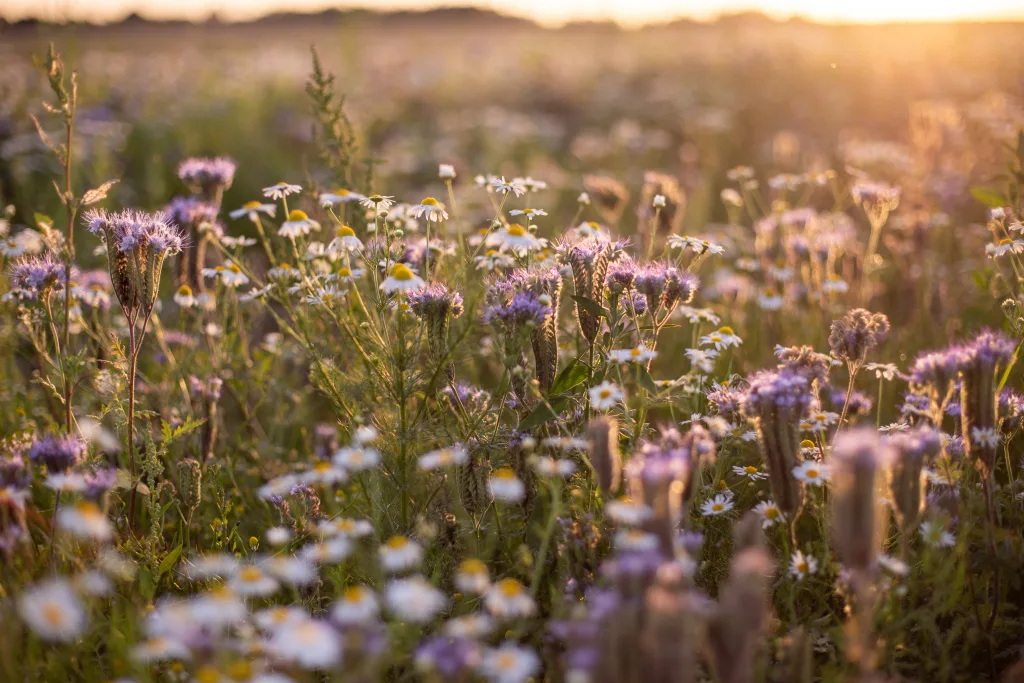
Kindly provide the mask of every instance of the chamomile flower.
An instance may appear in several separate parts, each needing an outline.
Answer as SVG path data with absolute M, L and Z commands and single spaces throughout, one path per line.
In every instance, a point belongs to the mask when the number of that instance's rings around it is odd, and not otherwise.
M 306 586 L 317 580 L 317 569 L 307 560 L 299 556 L 288 554 L 275 554 L 262 559 L 260 565 L 266 572 L 284 584 L 292 586 Z
M 379 602 L 377 596 L 369 587 L 362 585 L 350 585 L 345 588 L 337 601 L 331 607 L 331 619 L 336 623 L 343 625 L 350 625 L 366 623 L 377 618 L 380 610 Z
M 258 201 L 249 201 L 241 207 L 229 213 L 230 218 L 237 220 L 245 215 L 250 221 L 255 222 L 259 219 L 259 215 L 263 214 L 273 218 L 276 213 L 276 204 L 265 204 Z
M 537 674 L 540 668 L 540 660 L 533 650 L 519 645 L 513 642 L 505 642 L 500 647 L 489 649 L 484 655 L 480 667 L 480 673 L 491 683 L 524 683 L 529 679 Z
M 754 511 L 758 514 L 762 521 L 762 526 L 765 530 L 776 524 L 781 523 L 784 519 L 784 514 L 773 501 L 763 501 L 754 507 Z
M 874 372 L 876 379 L 883 379 L 887 381 L 893 381 L 899 374 L 899 368 L 894 364 L 866 363 L 864 366 L 865 371 Z
M 333 285 L 329 285 L 325 287 L 319 287 L 307 295 L 305 299 L 307 303 L 314 305 L 332 306 L 344 298 L 348 291 Z
M 418 567 L 422 562 L 424 552 L 422 546 L 405 536 L 395 535 L 388 539 L 384 544 L 380 546 L 378 552 L 381 565 L 384 570 L 394 573 L 404 572 Z
M 334 464 L 351 472 L 359 472 L 371 469 L 377 467 L 381 462 L 381 457 L 379 452 L 375 448 L 356 446 L 339 448 L 334 454 L 332 458 Z
M 373 526 L 368 520 L 343 517 L 339 517 L 329 520 L 324 520 L 318 523 L 317 529 L 320 534 L 324 536 L 343 536 L 351 538 L 362 538 L 368 536 L 373 533 Z
M 360 200 L 360 205 L 367 208 L 374 209 L 379 212 L 388 211 L 395 203 L 393 196 L 384 196 L 377 194 L 372 194 Z
M 284 198 L 292 194 L 298 193 L 302 191 L 302 186 L 287 183 L 283 181 L 269 187 L 263 188 L 263 196 L 276 200 Z
M 278 231 L 279 235 L 293 240 L 301 236 L 306 236 L 312 232 L 320 230 L 320 225 L 317 221 L 310 219 L 304 211 L 295 209 L 289 212 L 287 221 L 283 222 Z
M 518 184 L 523 187 L 526 192 L 536 192 L 547 189 L 548 185 L 546 181 L 535 179 L 529 176 L 524 177 L 518 177 L 514 178 L 513 182 Z
M 609 359 L 614 362 L 619 364 L 630 363 L 645 363 L 657 357 L 657 351 L 647 348 L 645 345 L 641 344 L 635 348 L 625 349 L 616 349 L 609 352 Z
M 21 617 L 31 630 L 43 640 L 54 642 L 72 642 L 84 632 L 87 621 L 87 616 L 84 606 L 68 581 L 64 579 L 54 579 L 33 586 L 26 590 L 18 600 L 18 610 Z
M 456 447 L 444 448 L 431 451 L 419 457 L 417 463 L 418 468 L 426 471 L 430 471 L 450 466 L 458 466 L 466 464 L 470 458 L 468 452 L 463 448 L 455 446 Z
M 651 533 L 638 529 L 623 529 L 616 533 L 614 539 L 614 546 L 618 551 L 635 552 L 640 552 L 649 551 L 657 549 L 659 545 L 659 541 L 657 536 Z
M 457 638 L 464 638 L 472 640 L 480 640 L 488 637 L 493 633 L 495 626 L 493 619 L 484 613 L 472 613 L 449 619 L 444 626 L 444 633 L 450 637 Z
M 249 278 L 244 274 L 239 266 L 229 261 L 225 261 L 225 263 L 212 268 L 203 268 L 201 272 L 204 277 L 216 279 L 227 288 L 235 288 L 245 285 L 249 283 Z
M 423 624 L 432 621 L 447 605 L 447 599 L 444 594 L 422 576 L 413 576 L 406 578 L 393 580 L 385 587 L 385 601 L 390 612 L 397 618 L 414 623 Z
M 540 476 L 566 478 L 572 475 L 576 470 L 576 464 L 571 460 L 564 458 L 553 458 L 545 456 L 534 456 L 531 460 L 531 464 Z
M 342 266 L 332 275 L 339 281 L 347 284 L 356 282 L 359 279 L 365 274 L 365 269 L 351 268 L 347 266 Z
M 719 316 L 709 309 L 705 308 L 697 308 L 687 305 L 680 305 L 673 314 L 679 317 L 685 318 L 691 323 L 695 324 L 703 322 L 707 322 L 713 325 L 717 325 L 721 322 Z
M 621 389 L 607 380 L 600 384 L 591 388 L 589 394 L 591 405 L 595 410 L 602 411 L 607 411 L 624 399 L 624 395 Z
M 162 636 L 154 636 L 133 647 L 130 654 L 132 660 L 139 663 L 148 664 L 169 661 L 180 661 L 190 659 L 191 651 L 187 645 L 176 639 Z
M 336 565 L 342 562 L 350 556 L 352 551 L 352 544 L 348 539 L 342 536 L 338 536 L 322 542 L 310 544 L 302 548 L 301 555 L 302 559 L 310 563 L 320 565 Z
M 407 292 L 425 286 L 425 281 L 417 275 L 406 265 L 402 263 L 396 263 L 390 267 L 389 276 L 380 284 L 380 289 L 388 293 L 397 292 Z
M 514 267 L 516 263 L 515 259 L 509 253 L 499 250 L 492 249 L 483 254 L 475 257 L 476 268 L 479 270 L 485 270 L 491 272 L 497 269 Z
M 356 428 L 352 436 L 352 441 L 354 445 L 365 446 L 378 440 L 380 435 L 377 429 L 371 425 L 364 425 Z
M 485 241 L 486 246 L 498 246 L 507 248 L 518 252 L 539 249 L 542 243 L 525 226 L 515 223 L 502 228 L 488 236 Z
M 279 582 L 263 571 L 260 567 L 253 565 L 247 565 L 238 570 L 231 578 L 227 585 L 237 594 L 244 597 L 266 597 L 272 595 L 278 591 L 280 587 Z
M 831 274 L 822 285 L 823 291 L 830 294 L 844 294 L 849 290 L 849 286 L 847 282 L 839 276 L 835 274 Z
M 302 669 L 315 670 L 332 668 L 340 662 L 343 652 L 342 640 L 340 634 L 326 622 L 309 618 L 299 623 L 275 631 L 266 646 L 268 652 L 279 658 L 293 662 Z
M 829 479 L 829 474 L 827 465 L 811 460 L 800 463 L 791 470 L 794 477 L 806 485 L 811 486 L 822 486 Z
M 818 568 L 818 560 L 812 556 L 806 555 L 801 551 L 797 550 L 792 554 L 789 569 L 789 574 L 801 581 L 808 576 L 816 573 Z
M 327 207 L 342 204 L 361 202 L 367 198 L 363 195 L 344 188 L 339 188 L 329 193 L 324 193 L 320 195 L 320 202 L 322 206 Z
M 773 287 L 767 287 L 758 294 L 758 305 L 762 310 L 771 311 L 776 311 L 782 308 L 784 301 L 782 296 Z
M 483 601 L 486 608 L 493 616 L 503 619 L 525 618 L 533 615 L 536 611 L 536 605 L 526 588 L 517 580 L 513 578 L 505 578 L 493 584 L 485 593 Z
M 181 285 L 173 296 L 173 299 L 176 304 L 182 308 L 192 308 L 197 304 L 191 288 L 187 285 Z
M 512 469 L 507 467 L 497 469 L 491 475 L 488 482 L 488 486 L 491 493 L 495 500 L 506 502 L 519 502 L 525 495 L 525 486 Z
M 300 607 L 279 605 L 258 611 L 253 616 L 253 620 L 260 629 L 267 632 L 272 632 L 284 628 L 288 628 L 303 622 L 310 616 Z
M 410 210 L 411 215 L 416 218 L 422 218 L 430 222 L 438 222 L 448 219 L 448 214 L 445 210 L 444 205 L 436 199 L 432 197 L 426 197 L 417 205 L 413 206 Z
M 715 360 L 719 355 L 718 351 L 711 349 L 704 350 L 700 349 L 686 349 L 685 354 L 693 367 L 705 373 L 709 373 L 714 370 Z
M 301 278 L 301 273 L 294 267 L 287 263 L 280 263 L 279 265 L 269 269 L 267 273 L 268 278 L 275 281 L 284 282 L 293 281 Z
M 983 446 L 994 450 L 998 445 L 1001 439 L 1001 434 L 993 428 L 989 427 L 982 428 L 976 427 L 971 427 L 970 434 L 971 443 L 979 446 Z
M 734 507 L 734 502 L 730 497 L 723 494 L 719 494 L 704 502 L 701 507 L 701 514 L 706 517 L 724 515 L 731 511 Z
M 76 493 L 85 491 L 88 486 L 88 482 L 86 478 L 83 474 L 76 472 L 58 472 L 56 473 L 47 475 L 44 485 L 49 489 L 62 492 L 72 492 Z
M 904 577 L 909 574 L 910 568 L 906 563 L 898 559 L 882 553 L 876 557 L 876 562 L 882 569 L 891 574 L 898 577 Z
M 670 235 L 667 239 L 667 246 L 671 248 L 684 250 L 691 249 L 699 255 L 706 253 L 716 255 L 724 253 L 724 247 L 706 240 L 689 236 L 684 236 Z
M 524 216 L 531 221 L 537 217 L 549 215 L 545 210 L 532 208 L 527 208 L 525 209 L 516 209 L 509 211 L 509 215 L 513 216 L 517 216 L 521 215 Z
M 470 558 L 461 562 L 455 574 L 454 581 L 456 588 L 460 591 L 466 593 L 480 595 L 486 592 L 490 586 L 490 580 L 487 566 L 480 559 Z
M 594 239 L 600 241 L 610 241 L 610 234 L 605 230 L 596 222 L 590 221 L 582 223 L 574 229 L 575 234 L 582 239 Z
M 213 554 L 202 555 L 190 560 L 189 566 L 186 571 L 189 578 L 193 580 L 202 580 L 214 578 L 223 578 L 233 576 L 237 571 L 240 563 L 234 556 L 223 553 L 211 553 Z
M 759 481 L 767 478 L 767 474 L 763 472 L 755 466 L 750 465 L 742 467 L 733 465 L 732 470 L 734 474 L 744 477 L 752 481 Z
M 300 480 L 306 484 L 332 484 L 343 483 L 348 480 L 348 475 L 346 471 L 328 461 L 324 461 L 316 464 L 311 468 L 300 474 Z
M 102 542 L 110 540 L 113 535 L 113 529 L 108 518 L 94 501 L 88 500 L 81 500 L 71 506 L 62 507 L 58 512 L 56 520 L 58 527 L 75 537 L 84 540 L 92 540 Z
M 514 179 L 508 183 L 503 176 L 499 178 L 491 178 L 489 182 L 491 190 L 503 194 L 513 193 L 517 197 L 525 193 L 526 189 L 521 183 Z
M 700 338 L 699 342 L 701 346 L 712 346 L 717 350 L 733 347 L 737 347 L 742 344 L 742 339 L 736 335 L 731 327 L 723 326 L 717 330 Z
M 1016 254 L 1024 253 L 1024 240 L 1020 239 L 1007 239 L 1002 240 L 997 244 L 987 244 L 985 250 L 987 255 L 991 258 L 997 258 L 1011 253 Z
M 654 515 L 651 507 L 640 501 L 635 501 L 625 495 L 624 497 L 608 502 L 605 506 L 605 514 L 616 523 L 628 526 L 636 526 L 650 519 Z
M 930 520 L 922 521 L 919 529 L 919 533 L 925 544 L 933 548 L 947 548 L 952 547 L 956 544 L 955 536 L 947 530 L 944 525 Z
M 293 535 L 291 530 L 282 526 L 268 528 L 264 534 L 264 538 L 270 546 L 278 547 L 286 544 L 292 539 Z
M 350 226 L 343 225 L 337 228 L 335 237 L 328 245 L 326 249 L 326 254 L 333 258 L 338 258 L 350 252 L 355 252 L 359 251 L 363 248 L 363 244 Z
M 820 432 L 826 431 L 830 426 L 838 421 L 839 415 L 836 413 L 828 411 L 821 411 L 812 414 L 804 421 L 800 425 L 801 429 L 805 431 Z

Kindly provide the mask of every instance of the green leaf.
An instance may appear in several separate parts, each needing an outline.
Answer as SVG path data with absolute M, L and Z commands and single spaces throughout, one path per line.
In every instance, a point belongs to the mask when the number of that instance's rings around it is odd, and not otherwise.
M 973 187 L 970 194 L 978 201 L 990 208 L 998 208 L 1007 205 L 1007 199 L 996 189 L 981 187 Z
M 657 394 L 658 390 L 655 382 L 650 374 L 644 366 L 640 363 L 636 364 L 638 379 L 638 383 L 651 394 Z
M 587 367 L 579 363 L 575 358 L 571 363 L 562 370 L 555 379 L 549 391 L 549 395 L 553 396 L 565 393 L 574 388 L 586 380 L 588 373 Z
M 1012 370 L 1015 366 L 1022 348 L 1024 344 L 1023 340 L 1017 347 L 1001 378 L 1000 382 L 996 391 L 1000 393 L 1008 381 Z
M 175 564 L 180 556 L 182 551 L 182 546 L 179 545 L 169 552 L 161 562 L 158 568 L 158 576 L 161 576 L 171 569 Z
M 585 310 L 592 315 L 596 317 L 608 317 L 608 312 L 595 301 L 587 297 L 576 295 L 572 295 L 573 299 L 581 309 Z
M 161 430 L 163 443 L 165 446 L 171 442 L 194 431 L 206 421 L 205 419 L 195 419 L 190 417 L 182 424 L 172 430 L 171 426 L 167 421 L 162 421 Z
M 557 419 L 558 413 L 568 402 L 568 398 L 561 398 L 550 402 L 550 406 L 546 403 L 539 404 L 527 417 L 522 420 L 518 426 L 518 431 L 527 431 L 539 426 L 552 419 Z
M 140 590 L 144 598 L 151 601 L 155 595 L 156 587 L 153 575 L 148 567 L 145 567 L 140 570 Z

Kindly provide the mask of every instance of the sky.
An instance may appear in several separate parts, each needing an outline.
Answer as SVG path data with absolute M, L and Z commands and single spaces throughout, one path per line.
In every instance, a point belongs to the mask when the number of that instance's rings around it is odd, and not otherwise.
M 215 11 L 224 21 L 252 19 L 275 11 L 316 11 L 329 8 L 366 7 L 380 9 L 425 9 L 441 5 L 472 5 L 530 18 L 546 24 L 556 25 L 572 20 L 612 19 L 629 26 L 684 17 L 710 19 L 720 14 L 754 9 L 779 19 L 797 16 L 816 21 L 834 23 L 879 23 L 893 21 L 931 21 L 1009 19 L 1024 20 L 1024 0 L 514 0 L 440 0 L 245 0 L 0 0 L 0 17 L 13 20 L 29 17 L 99 21 L 114 21 L 134 12 L 150 18 L 203 20 Z

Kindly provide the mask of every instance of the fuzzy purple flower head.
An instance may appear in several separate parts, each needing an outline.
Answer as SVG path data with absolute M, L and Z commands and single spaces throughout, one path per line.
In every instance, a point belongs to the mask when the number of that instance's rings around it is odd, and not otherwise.
M 29 458 L 31 462 L 45 466 L 50 473 L 64 472 L 76 466 L 84 459 L 87 449 L 86 443 L 81 439 L 74 436 L 66 435 L 64 436 L 47 436 L 37 439 L 31 446 L 29 450 Z

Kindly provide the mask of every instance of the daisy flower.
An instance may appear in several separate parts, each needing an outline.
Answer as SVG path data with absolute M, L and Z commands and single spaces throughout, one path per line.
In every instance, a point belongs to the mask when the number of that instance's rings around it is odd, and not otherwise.
M 451 447 L 431 451 L 419 457 L 417 463 L 419 469 L 429 471 L 438 469 L 449 466 L 458 466 L 466 464 L 469 459 L 469 454 L 465 449 L 458 447 Z
M 758 305 L 762 310 L 771 311 L 776 311 L 782 308 L 784 301 L 781 295 L 772 287 L 768 287 L 758 294 Z
M 339 448 L 333 455 L 332 460 L 334 464 L 351 472 L 359 472 L 374 468 L 381 463 L 381 456 L 377 449 L 357 446 Z
M 706 253 L 716 255 L 724 253 L 724 247 L 706 240 L 689 236 L 684 236 L 670 235 L 667 239 L 667 244 L 669 248 L 682 249 L 691 249 L 699 255 Z
M 712 346 L 717 350 L 732 347 L 737 347 L 742 344 L 742 339 L 734 333 L 731 327 L 724 326 L 713 332 L 700 338 L 699 343 L 703 346 Z
M 287 183 L 283 181 L 269 187 L 263 188 L 263 196 L 276 200 L 284 198 L 288 196 L 302 191 L 301 186 Z
M 829 478 L 829 474 L 827 465 L 811 460 L 809 460 L 801 463 L 792 469 L 792 473 L 794 477 L 806 485 L 811 486 L 822 486 Z
M 884 570 L 897 577 L 904 577 L 909 574 L 910 568 L 906 563 L 898 559 L 880 552 L 876 559 L 877 564 Z
M 302 608 L 281 605 L 260 610 L 253 615 L 253 620 L 260 629 L 270 632 L 302 623 L 310 617 Z
M 506 182 L 503 176 L 499 178 L 492 178 L 488 181 L 492 190 L 504 194 L 512 193 L 517 197 L 525 193 L 525 187 L 514 179 L 510 182 Z
M 227 260 L 224 264 L 211 268 L 203 268 L 201 272 L 204 277 L 211 278 L 218 280 L 225 286 L 231 288 L 235 288 L 249 283 L 248 277 L 244 274 L 239 266 Z
M 318 523 L 317 529 L 320 534 L 326 536 L 332 536 L 339 535 L 351 538 L 362 538 L 368 536 L 373 533 L 373 526 L 368 520 L 339 517 L 329 520 L 324 520 Z
M 445 180 L 450 180 L 456 178 L 456 171 L 453 164 L 439 164 L 439 168 L 438 173 L 439 178 Z
M 280 227 L 278 231 L 279 235 L 293 240 L 300 236 L 304 236 L 310 234 L 311 232 L 320 230 L 320 225 L 317 221 L 310 219 L 304 211 L 298 209 L 294 209 L 288 213 L 288 218 Z
M 652 203 L 653 208 L 665 208 L 667 204 L 666 196 L 658 194 L 653 196 Z
M 762 521 L 762 527 L 766 529 L 783 521 L 784 517 L 783 513 L 773 501 L 763 501 L 754 507 L 754 511 L 758 514 Z
M 380 284 L 380 289 L 388 293 L 397 292 L 407 292 L 425 286 L 425 281 L 417 275 L 406 265 L 402 263 L 397 263 L 390 267 L 389 276 Z
M 714 369 L 715 360 L 719 355 L 717 351 L 713 349 L 704 350 L 700 349 L 686 349 L 685 354 L 694 367 L 705 373 L 711 373 Z
M 278 526 L 267 529 L 264 534 L 264 538 L 269 545 L 276 547 L 282 546 L 286 544 L 292 539 L 293 535 L 292 531 L 286 527 Z
M 367 198 L 363 195 L 343 188 L 340 188 L 330 193 L 325 193 L 320 195 L 320 204 L 325 207 L 356 202 L 361 202 Z
M 490 272 L 500 268 L 510 268 L 514 267 L 516 263 L 513 257 L 508 253 L 498 250 L 491 249 L 482 255 L 475 257 L 476 269 L 483 270 Z
M 645 363 L 653 359 L 657 356 L 657 352 L 642 344 L 634 348 L 628 349 L 616 349 L 609 352 L 609 359 L 616 363 L 622 364 L 627 363 Z
M 848 283 L 839 276 L 835 274 L 831 274 L 822 285 L 822 288 L 824 292 L 832 294 L 845 294 L 849 289 Z
M 361 251 L 363 244 L 355 234 L 354 230 L 345 224 L 336 229 L 336 236 L 328 245 L 326 250 L 327 256 L 339 257 L 349 252 Z
M 429 222 L 438 222 L 448 219 L 448 214 L 445 210 L 444 206 L 436 199 L 432 197 L 426 197 L 417 205 L 413 206 L 410 212 L 413 217 L 418 218 L 423 218 Z
M 450 637 L 477 640 L 487 638 L 494 632 L 495 622 L 488 615 L 481 613 L 472 613 L 465 615 L 451 618 L 445 623 L 443 632 Z
M 95 502 L 88 500 L 80 500 L 75 505 L 63 507 L 57 513 L 57 525 L 75 537 L 83 540 L 108 541 L 113 537 L 113 530 L 107 515 L 102 512 Z
M 495 583 L 487 590 L 483 600 L 485 607 L 493 616 L 504 619 L 526 618 L 532 616 L 536 611 L 536 605 L 524 585 L 514 578 L 505 578 Z
M 515 209 L 508 212 L 512 216 L 517 216 L 521 215 L 526 216 L 528 220 L 532 221 L 536 217 L 548 215 L 546 211 L 541 209 L 527 208 L 525 209 Z
M 531 463 L 534 468 L 541 476 L 552 477 L 560 477 L 565 478 L 571 476 L 576 470 L 576 464 L 571 460 L 563 458 L 554 458 L 543 456 L 535 456 L 531 459 Z
M 731 511 L 734 507 L 734 503 L 730 497 L 720 493 L 713 498 L 705 501 L 701 507 L 701 514 L 706 517 L 723 515 Z
M 826 411 L 811 414 L 805 421 L 801 422 L 800 426 L 802 430 L 807 431 L 821 432 L 826 431 L 828 427 L 837 422 L 839 417 L 837 413 Z
M 496 648 L 492 648 L 486 651 L 480 666 L 480 673 L 491 683 L 524 683 L 529 679 L 537 674 L 540 668 L 540 660 L 533 650 L 509 641 Z
M 535 179 L 529 176 L 524 177 L 516 177 L 513 182 L 523 187 L 526 192 L 536 192 L 547 189 L 548 185 L 546 181 Z
M 281 264 L 268 270 L 267 275 L 269 279 L 277 281 L 286 281 L 301 279 L 301 274 L 298 270 L 287 263 L 281 263 Z
M 582 223 L 573 230 L 581 239 L 594 239 L 600 241 L 610 241 L 610 234 L 597 223 L 592 221 Z
M 353 269 L 347 266 L 343 266 L 338 269 L 338 271 L 332 275 L 338 280 L 345 283 L 352 283 L 356 281 L 365 274 L 365 270 L 357 268 Z
M 419 575 L 391 581 L 385 588 L 385 601 L 389 609 L 396 618 L 418 624 L 424 624 L 429 622 L 447 607 L 447 600 L 446 596 L 425 578 Z
M 874 372 L 876 379 L 883 379 L 887 381 L 893 381 L 899 374 L 899 368 L 894 364 L 866 363 L 863 368 L 870 372 Z
M 499 246 L 508 248 L 516 251 L 531 250 L 541 247 L 541 241 L 528 231 L 528 229 L 518 223 L 514 223 L 491 234 L 487 237 L 485 242 L 487 246 Z
M 342 535 L 323 542 L 310 544 L 303 547 L 301 553 L 301 558 L 307 562 L 319 565 L 338 565 L 351 555 L 352 543 Z
M 285 554 L 277 554 L 264 558 L 261 562 L 262 569 L 282 583 L 292 586 L 306 586 L 317 580 L 317 569 L 308 561 L 295 555 Z
M 197 557 L 191 560 L 190 565 L 186 571 L 189 578 L 193 580 L 200 580 L 229 577 L 237 572 L 239 565 L 238 559 L 225 553 L 214 553 Z
M 944 525 L 930 520 L 922 521 L 919 529 L 919 533 L 924 542 L 931 547 L 936 548 L 947 548 L 952 547 L 956 544 L 955 536 L 947 530 Z
M 369 587 L 362 585 L 350 585 L 344 589 L 340 597 L 331 608 L 331 617 L 334 622 L 343 625 L 350 625 L 366 623 L 377 618 L 380 608 L 377 596 Z
M 504 467 L 498 469 L 490 476 L 488 484 L 491 493 L 495 500 L 506 502 L 518 502 L 525 496 L 525 486 L 522 481 L 518 479 L 515 473 L 511 468 Z
M 347 290 L 338 287 L 333 285 L 319 288 L 306 296 L 306 302 L 313 305 L 319 305 L 332 306 L 340 300 L 347 294 Z
M 977 445 L 993 449 L 997 448 L 1001 438 L 1001 434 L 992 427 L 981 428 L 977 427 L 971 427 L 970 434 L 971 443 Z
M 267 575 L 260 567 L 253 565 L 247 565 L 238 570 L 236 574 L 229 580 L 228 585 L 232 591 L 244 597 L 266 597 L 274 594 L 279 590 L 280 584 L 272 577 Z
M 748 478 L 752 481 L 764 480 L 768 475 L 752 465 L 742 467 L 738 466 L 732 466 L 732 471 L 737 475 Z
M 228 213 L 231 219 L 238 219 L 246 215 L 250 221 L 256 222 L 259 218 L 259 214 L 264 214 L 272 218 L 276 215 L 276 204 L 265 204 L 258 201 L 249 201 L 241 207 Z
M 133 647 L 130 654 L 133 661 L 143 664 L 186 660 L 191 657 L 191 651 L 188 646 L 176 639 L 159 636 L 154 636 Z
M 267 643 L 266 647 L 268 652 L 277 657 L 294 663 L 301 668 L 309 670 L 316 670 L 332 668 L 340 662 L 343 652 L 342 640 L 340 634 L 324 621 L 309 618 L 297 624 L 277 630 Z
M 638 529 L 626 529 L 616 532 L 614 539 L 614 547 L 620 551 L 633 552 L 639 552 L 655 550 L 659 547 L 659 540 L 657 536 L 651 533 Z
M 29 628 L 43 640 L 54 642 L 72 642 L 84 632 L 87 620 L 85 608 L 68 581 L 63 579 L 55 579 L 32 586 L 21 595 L 18 601 L 18 610 L 21 617 Z
M 1017 254 L 1024 253 L 1024 240 L 1018 239 L 1011 239 L 1007 238 L 1002 240 L 997 244 L 987 244 L 985 250 L 987 255 L 991 258 L 995 258 L 1003 256 L 1010 253 Z
M 636 526 L 650 519 L 653 515 L 653 511 L 651 507 L 640 501 L 635 501 L 627 496 L 608 502 L 605 506 L 605 514 L 611 519 L 617 523 L 629 526 Z
M 174 302 L 183 308 L 190 308 L 196 305 L 196 298 L 191 292 L 191 288 L 186 285 L 182 285 L 174 295 Z
M 487 566 L 480 559 L 470 558 L 461 562 L 455 575 L 454 580 L 455 585 L 458 590 L 465 593 L 480 595 L 486 592 L 490 586 L 490 580 Z
M 395 204 L 393 196 L 384 196 L 377 194 L 373 194 L 364 198 L 360 201 L 360 205 L 367 208 L 375 209 L 379 212 L 387 211 Z
M 343 483 L 348 480 L 347 472 L 328 461 L 316 463 L 313 467 L 298 475 L 303 484 L 330 484 Z
M 423 559 L 424 552 L 422 546 L 405 536 L 395 535 L 388 539 L 378 550 L 381 566 L 387 571 L 395 573 L 411 570 L 419 566 Z
M 798 580 L 802 580 L 807 576 L 815 574 L 818 568 L 818 560 L 812 556 L 805 555 L 802 551 L 798 550 L 792 554 L 789 570 L 790 575 L 795 576 Z
M 607 381 L 605 381 L 600 384 L 590 389 L 589 394 L 591 405 L 595 410 L 602 411 L 607 411 L 624 399 L 624 395 L 621 389 L 617 386 Z

